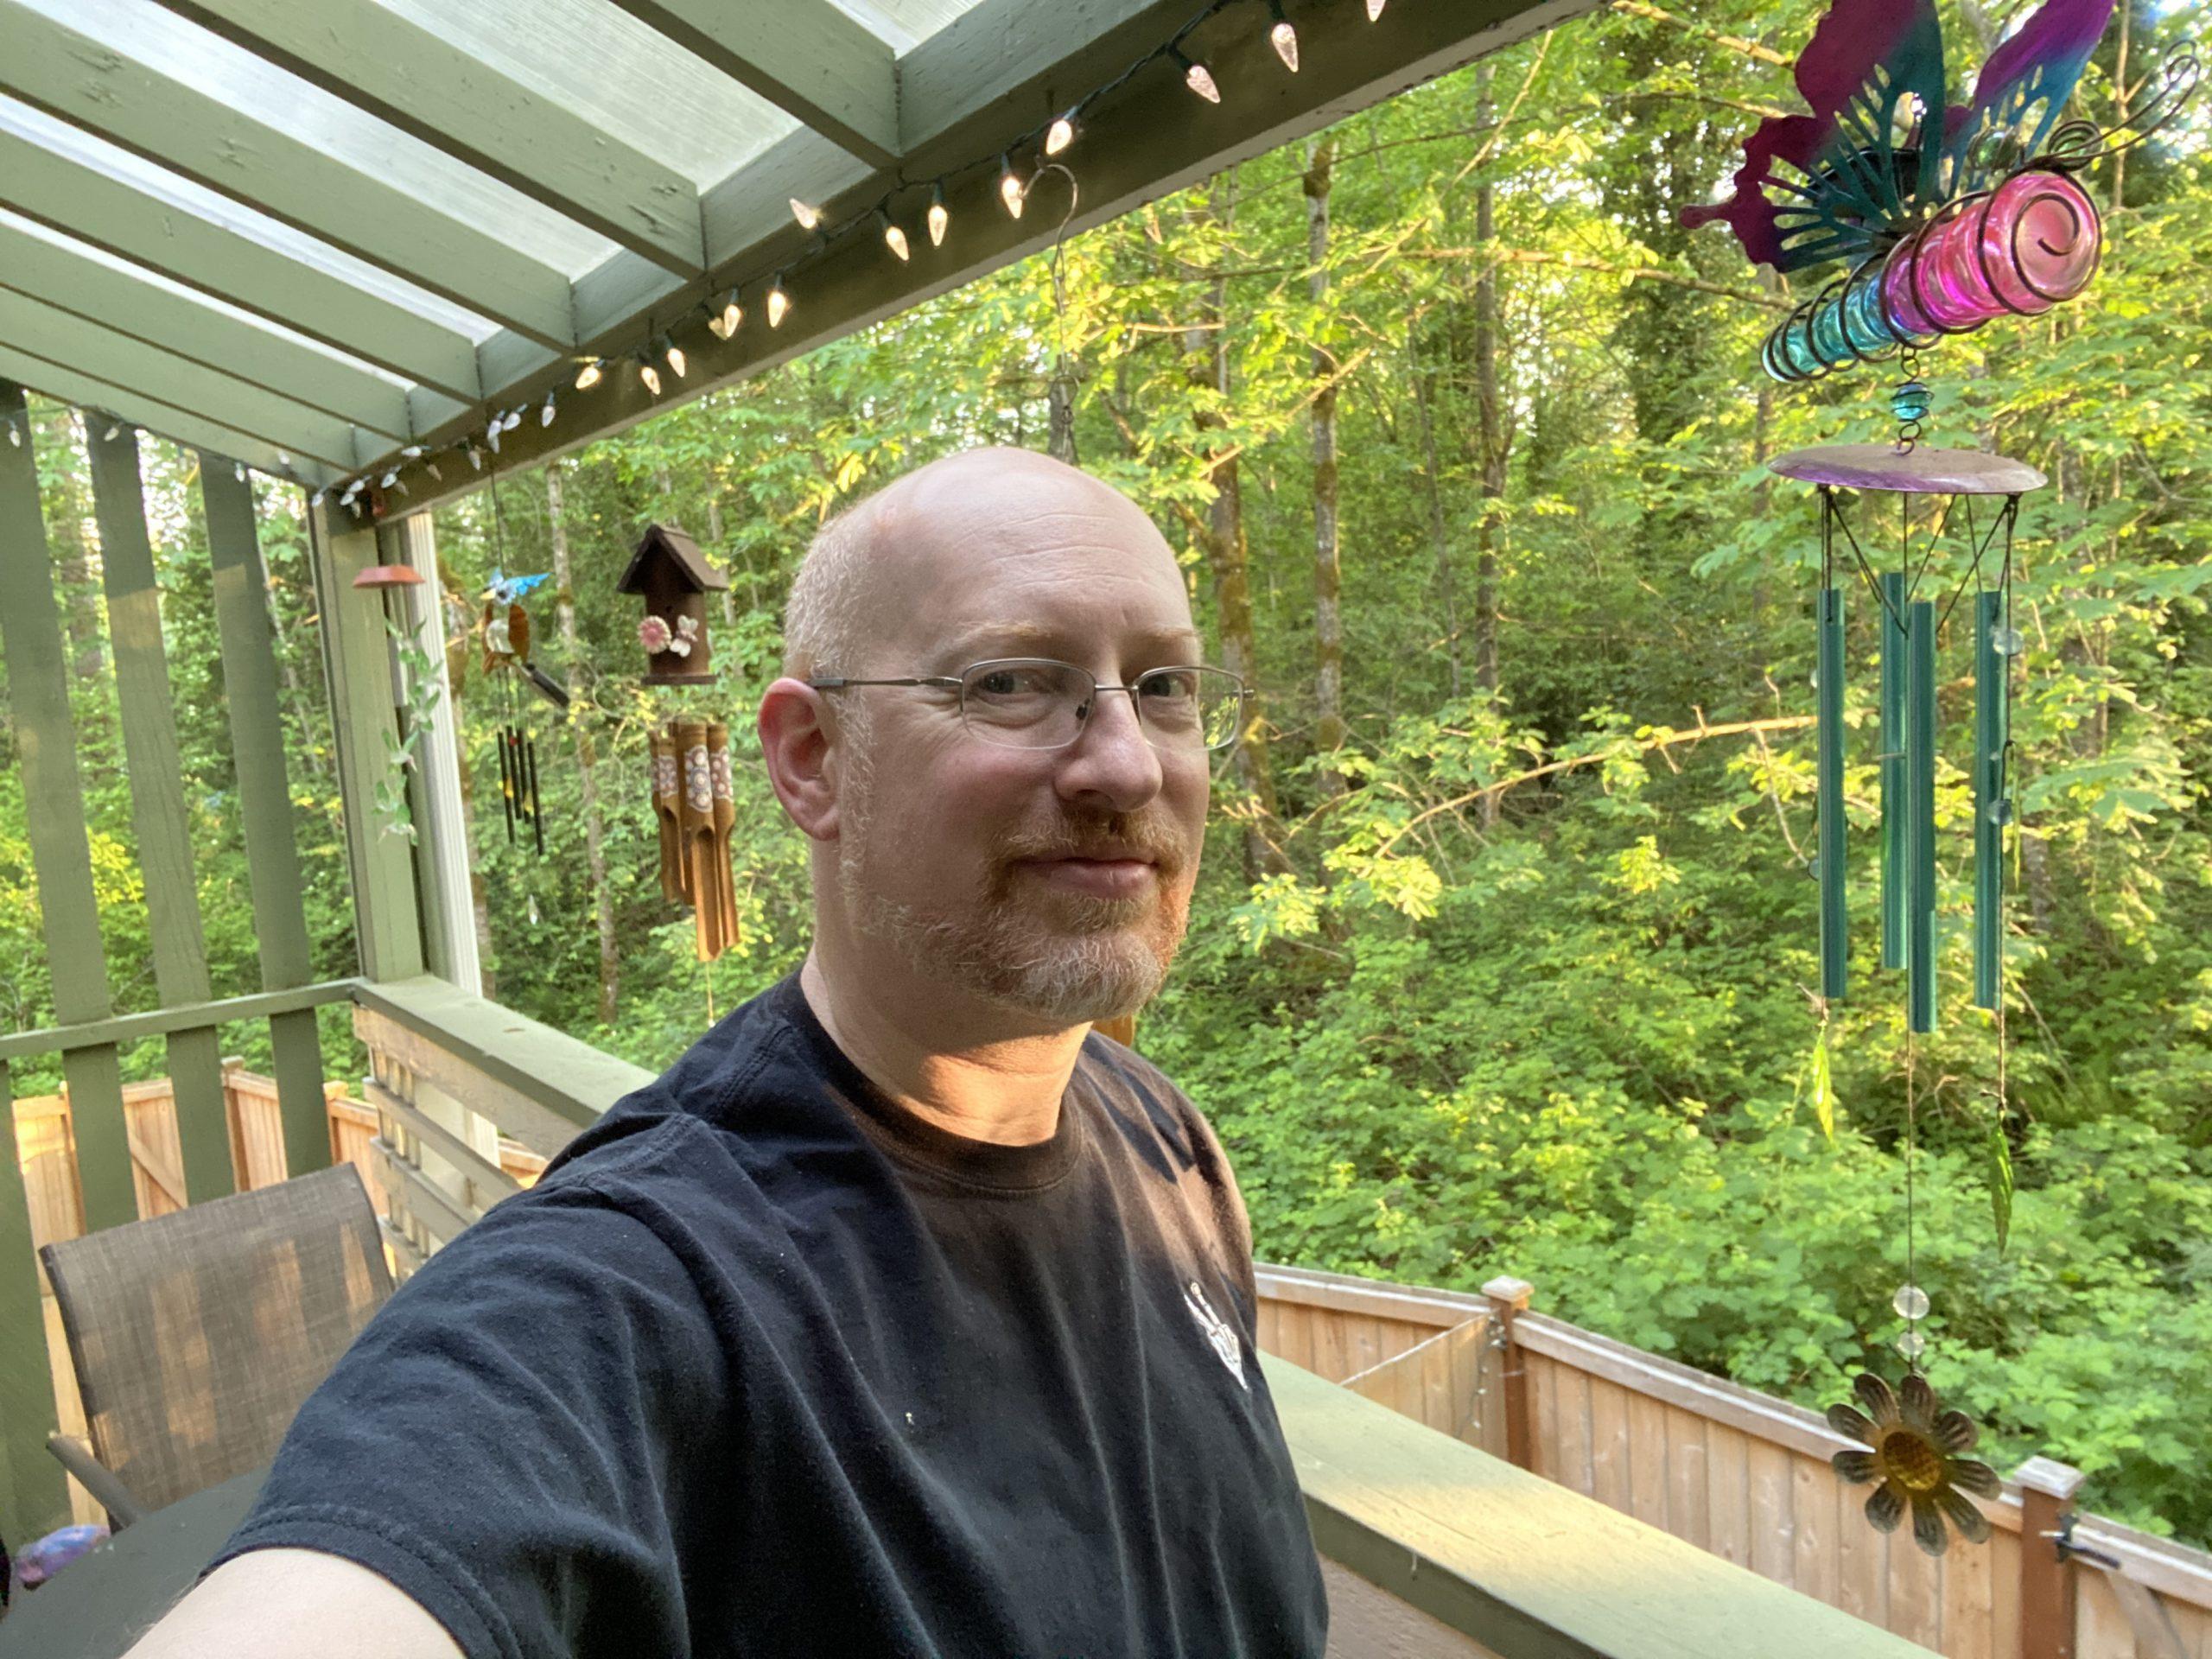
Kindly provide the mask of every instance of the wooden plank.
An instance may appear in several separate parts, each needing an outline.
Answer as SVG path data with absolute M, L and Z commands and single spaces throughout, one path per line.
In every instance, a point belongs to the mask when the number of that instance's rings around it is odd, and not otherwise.
M 1260 1295 L 1268 1300 L 1329 1308 L 1440 1329 L 1454 1325 L 1473 1314 L 1487 1312 L 1487 1301 L 1480 1295 L 1399 1285 L 1319 1270 L 1262 1263 L 1255 1265 Z
M 1837 1548 L 1837 1482 L 1830 1470 L 1808 1458 L 1794 1455 L 1790 1460 L 1794 1535 L 1790 1581 L 1799 1592 L 1834 1606 L 1838 1601 L 1840 1576 Z
M 2101 1516 L 2083 1514 L 2077 1522 L 2076 1536 L 2085 1545 L 2116 1557 L 2129 1577 L 2162 1595 L 2212 1613 L 2212 1554 L 2128 1528 Z
M 1524 1357 L 1529 1389 L 1536 1414 L 1535 1472 L 1560 1483 L 1573 1484 L 1565 1478 L 1560 1461 L 1560 1369 L 1556 1363 L 1540 1356 L 1529 1355 Z M 1484 1440 L 1484 1449 L 1496 1451 Z
M 1693 1414 L 1662 1407 L 1665 1428 L 1669 1528 L 1675 1535 L 1701 1548 L 1708 1548 L 1710 1534 L 1707 1459 L 1707 1424 Z
M 437 420 L 458 417 L 481 396 L 474 347 L 469 339 L 235 230 L 200 217 L 99 169 L 88 158 L 53 146 L 67 142 L 89 153 L 90 144 L 63 126 L 31 137 L 45 118 L 19 124 L 0 111 L 0 204 L 82 241 L 442 393 L 447 402 L 424 410 Z
M 56 1015 L 66 1022 L 105 1018 L 111 1011 L 67 688 L 60 610 L 41 512 L 33 444 L 0 446 L 0 655 L 4 655 L 40 902 L 39 908 Z M 64 1076 L 73 1101 L 79 1174 L 87 1222 L 95 1228 L 119 1224 L 135 1215 L 118 1053 L 113 1045 L 93 1045 L 64 1053 Z M 0 424 L 30 429 L 22 389 L 0 380 Z
M 404 390 L 360 367 L 131 273 L 85 251 L 14 224 L 0 221 L 0 280 L 10 288 L 122 335 L 240 379 L 345 422 L 404 443 L 410 437 L 408 403 Z
M 1561 1484 L 1586 1496 L 1596 1496 L 1592 1384 L 1587 1374 L 1563 1364 L 1556 1370 L 1560 1384 L 1559 1480 Z
M 1345 1362 L 1357 1372 L 1383 1363 L 1389 1356 L 1382 1341 L 1382 1320 L 1369 1313 L 1328 1313 L 1318 1309 L 1313 1313 L 1317 1332 L 1322 1320 L 1334 1318 L 1338 1323 L 1344 1339 Z
M 1751 1567 L 1748 1439 L 1739 1431 L 1723 1424 L 1706 1423 L 1708 1548 L 1724 1559 L 1744 1567 Z
M 1999 1533 L 1993 1535 L 1990 1548 L 1992 1592 L 1992 1646 L 1995 1659 L 2017 1659 L 2021 1650 L 2019 1591 L 2021 1542 L 2018 1535 Z
M 1864 1501 L 1871 1489 L 1838 1484 L 1836 1550 L 1838 1567 L 1836 1605 L 1853 1616 L 1897 1631 L 1900 1628 L 1891 1620 L 1891 1578 L 1895 1554 L 1892 1537 L 1877 1531 L 1864 1517 Z M 1917 1554 L 1907 1534 L 1896 1535 L 1897 1548 Z
M 384 1186 L 416 1217 L 425 1224 L 440 1243 L 448 1243 L 480 1217 L 469 1213 L 400 1157 L 391 1142 L 379 1136 L 370 1147 Z
M 486 1160 L 469 1143 L 373 1077 L 363 1081 L 364 1093 L 377 1108 L 391 1114 L 458 1166 L 470 1182 L 483 1184 L 497 1197 L 510 1196 L 523 1190 L 521 1185 L 499 1166 Z
M 347 999 L 359 982 L 347 978 L 311 983 L 281 991 L 252 993 L 209 1001 L 181 1003 L 152 1011 L 61 1027 L 45 1027 L 0 1036 L 0 1061 L 100 1043 L 124 1045 L 183 1031 L 257 1019 Z
M 294 454 L 313 458 L 340 472 L 359 465 L 364 454 L 385 447 L 386 440 L 373 437 L 357 446 L 354 429 L 314 409 L 170 352 L 126 338 L 105 327 L 11 289 L 0 286 L 0 343 L 70 365 L 115 386 L 173 406 L 198 411 L 211 420 Z
M 1590 1377 L 1592 1497 L 1625 1513 L 1633 1503 L 1628 1392 L 1610 1381 Z
M 1747 1480 L 1749 1497 L 1751 1567 L 1759 1574 L 1786 1585 L 1795 1582 L 1796 1521 L 1790 1469 L 1793 1458 L 1787 1450 L 1765 1440 L 1747 1437 Z
M 1311 1331 L 1310 1354 L 1304 1363 L 1308 1369 L 1328 1380 L 1340 1382 L 1364 1368 L 1352 1363 L 1348 1353 L 1344 1327 L 1347 1316 L 1327 1310 L 1308 1309 L 1305 1315 Z
M 1941 1647 L 1947 1659 L 2000 1659 L 1993 1646 L 1993 1545 L 1971 1546 L 1955 1541 L 1943 1562 Z M 2013 1659 L 2008 1653 L 2000 1658 Z
M 95 431 L 90 440 L 90 469 L 137 838 L 157 992 L 164 1003 L 206 1003 L 212 996 L 188 822 L 185 810 L 172 691 L 162 631 L 158 587 L 144 518 L 137 435 L 123 430 L 111 440 Z M 211 1026 L 172 1032 L 166 1043 L 185 1202 L 232 1192 L 219 1034 Z
M 1389 1592 L 1337 1563 L 1325 1560 L 1319 1564 L 1328 1603 L 1328 1659 L 1497 1659 L 1496 1651 L 1409 1606 Z
M 168 9 L 566 217 L 680 275 L 696 274 L 705 264 L 696 188 L 687 177 L 636 149 L 550 97 L 542 95 L 430 30 L 370 0 L 321 0 L 309 11 L 285 0 L 161 0 Z M 774 14 L 779 34 L 791 22 L 780 5 Z
M 30 353 L 0 345 L 0 376 L 53 398 L 86 409 L 102 410 L 181 445 L 223 454 L 274 476 L 290 473 L 312 487 L 327 483 L 335 475 L 327 466 L 302 456 L 286 461 L 287 453 L 260 439 L 228 429 L 191 411 L 153 399 Z
M 360 171 L 289 132 L 41 13 L 13 5 L 0 8 L 0 86 L 33 106 L 328 244 L 556 351 L 575 344 L 568 280 L 492 233 L 442 212 L 399 186 Z
M 264 989 L 283 989 L 309 982 L 311 963 L 283 743 L 266 571 L 258 544 L 252 488 L 202 456 L 200 480 L 242 824 L 248 860 L 259 964 Z M 323 1109 L 323 1063 L 315 1013 L 301 1009 L 271 1016 L 272 1065 L 280 1096 L 288 1173 L 297 1176 L 327 1166 L 330 1154 Z M 332 612 L 325 607 L 321 632 L 327 637 L 334 630 Z
M 1972 1548 L 1955 1540 L 1943 1561 L 1930 1557 L 1911 1542 L 1909 1522 L 1887 1541 L 1887 1629 L 1932 1649 L 1942 1641 L 1942 1578 L 1951 1555 Z M 1846 1486 L 1838 1481 L 1840 1552 L 1852 1535 L 1862 1533 L 1880 1538 L 1863 1516 L 1864 1489 Z
M 729 5 L 719 0 L 615 0 L 625 10 L 851 153 L 876 167 L 896 167 L 902 152 L 898 73 L 892 46 L 826 0 L 781 0 L 772 8 Z
M 1270 1356 L 1261 1360 L 1306 1498 L 1307 1515 L 1319 1553 L 1509 1659 L 1712 1659 L 1718 1655 L 1854 1656 L 1854 1659 L 1928 1658 L 1925 1653 L 1560 1487 L 1429 1430 Z
M 1627 1394 L 1629 1484 L 1629 1511 L 1648 1524 L 1662 1529 L 1669 1527 L 1669 1454 L 1665 1406 L 1641 1393 Z
M 2081 1574 L 2072 1659 L 2171 1659 L 2171 1655 L 2152 1648 L 2146 1652 L 2139 1651 L 2134 1630 L 2101 1571 L 2092 1568 Z
M 10 1068 L 0 1062 L 0 1330 L 11 1334 L 0 1346 L 0 1537 L 34 1540 L 60 1523 L 68 1504 L 60 1470 L 45 1449 L 45 1438 L 59 1427 L 45 1341 L 29 1339 L 25 1333 L 44 1328 L 28 1192 L 18 1154 Z

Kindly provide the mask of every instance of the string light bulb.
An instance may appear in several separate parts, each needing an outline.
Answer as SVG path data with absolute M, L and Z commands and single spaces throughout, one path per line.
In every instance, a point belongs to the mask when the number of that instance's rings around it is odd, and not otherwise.
M 678 378 L 683 378 L 687 370 L 687 361 L 684 353 L 667 336 L 664 334 L 664 358 L 668 365 Z
M 1366 10 L 1368 18 L 1370 23 L 1378 22 L 1385 10 L 1388 0 L 1366 0 Z
M 1183 67 L 1185 82 L 1192 92 L 1209 103 L 1219 105 L 1222 101 L 1219 87 L 1205 65 L 1189 57 L 1178 48 L 1172 47 L 1168 49 L 1173 59 Z
M 397 481 L 398 474 L 396 468 L 386 472 L 379 480 L 379 487 L 390 488 Z
M 119 435 L 120 423 L 111 422 L 103 435 L 103 442 L 112 442 Z
M 779 272 L 766 297 L 766 304 L 768 321 L 772 328 L 779 327 L 791 309 L 791 302 L 785 289 L 782 276 Z
M 1054 119 L 1048 130 L 1044 146 L 1045 154 L 1049 157 L 1059 155 L 1071 146 L 1077 136 L 1076 111 L 1071 110 Z
M 650 360 L 641 358 L 639 364 L 639 375 L 641 381 L 652 397 L 658 398 L 662 393 L 662 383 L 658 373 Z
M 412 459 L 420 457 L 423 453 L 423 447 L 418 444 L 410 444 L 403 448 L 401 452 L 403 458 Z
M 8 429 L 11 447 L 21 448 L 23 442 L 22 432 L 11 421 Z
M 603 377 L 603 359 L 594 359 L 584 364 L 575 378 L 574 384 L 575 389 L 580 391 L 588 391 L 599 384 Z
M 1002 169 L 998 191 L 1009 215 L 1017 220 L 1021 218 L 1026 201 L 1026 189 L 1012 165 L 1010 156 L 1002 155 Z
M 540 427 L 549 427 L 553 422 L 556 416 L 556 402 L 553 391 L 550 389 L 540 411 Z
M 911 259 L 911 251 L 907 237 L 902 227 L 890 219 L 885 210 L 878 209 L 876 217 L 882 238 L 888 248 L 903 264 Z
M 480 472 L 483 467 L 482 452 L 472 443 L 467 447 L 467 452 L 473 470 Z
M 804 230 L 812 231 L 817 229 L 823 221 L 823 213 L 820 208 L 794 196 L 788 199 L 791 210 L 797 223 Z
M 1274 21 L 1269 30 L 1269 40 L 1278 55 L 1289 71 L 1294 73 L 1299 70 L 1299 43 L 1295 29 L 1284 15 L 1281 0 L 1270 0 L 1270 7 Z
M 243 462 L 238 462 L 234 464 L 234 479 L 238 482 L 244 484 L 246 480 L 246 469 Z
M 718 339 L 728 340 L 736 333 L 742 321 L 743 312 L 739 302 L 736 289 L 732 289 L 719 314 L 709 321 L 709 328 Z
M 932 246 L 941 246 L 949 227 L 950 215 L 944 202 L 942 185 L 941 181 L 933 188 L 932 200 L 927 213 L 928 230 Z

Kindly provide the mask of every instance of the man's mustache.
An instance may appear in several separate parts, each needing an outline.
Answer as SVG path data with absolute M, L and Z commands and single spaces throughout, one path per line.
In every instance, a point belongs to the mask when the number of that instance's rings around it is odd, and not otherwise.
M 1067 823 L 1050 831 L 1016 832 L 1002 842 L 1001 855 L 1007 862 L 1050 858 L 1143 858 L 1154 863 L 1164 877 L 1179 874 L 1188 860 L 1189 849 L 1173 825 L 1157 817 L 1118 815 L 1077 823 Z

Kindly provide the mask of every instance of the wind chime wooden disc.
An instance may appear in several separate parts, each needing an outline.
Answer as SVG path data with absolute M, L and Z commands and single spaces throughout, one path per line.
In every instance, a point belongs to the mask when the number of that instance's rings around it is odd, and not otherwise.
M 1789 452 L 1769 460 L 1769 470 L 1781 476 L 1825 486 L 1888 493 L 1929 494 L 2017 495 L 2041 487 L 2048 482 L 2045 474 L 2024 462 L 1980 451 L 1916 446 L 1904 454 L 1889 443 L 1821 445 Z

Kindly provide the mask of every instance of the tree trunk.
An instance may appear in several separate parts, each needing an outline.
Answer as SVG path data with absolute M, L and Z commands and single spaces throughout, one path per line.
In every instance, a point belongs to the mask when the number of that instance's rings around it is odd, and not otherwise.
M 1423 476 L 1436 562 L 1439 594 L 1442 607 L 1451 696 L 1456 699 L 1462 690 L 1454 573 L 1440 471 L 1432 406 L 1435 388 L 1433 373 L 1421 362 L 1418 321 L 1408 324 L 1408 350 L 1410 376 L 1415 395 L 1424 456 Z
M 1249 550 L 1243 521 L 1240 473 L 1235 451 L 1224 446 L 1208 448 L 1208 479 L 1217 491 L 1207 518 L 1205 549 L 1214 581 L 1224 665 L 1250 685 L 1256 683 L 1256 652 L 1249 593 Z M 1185 331 L 1186 372 L 1192 385 L 1213 394 L 1201 404 L 1195 420 L 1200 430 L 1218 435 L 1227 424 L 1216 403 L 1225 403 L 1233 387 L 1227 341 L 1228 306 L 1225 278 L 1217 277 L 1210 284 L 1198 327 Z M 1263 723 L 1255 717 L 1236 747 L 1234 764 L 1238 778 L 1258 806 L 1259 820 L 1246 826 L 1243 841 L 1244 867 L 1249 880 L 1288 868 L 1264 831 L 1277 817 L 1277 802 Z M 1234 173 L 1218 177 L 1207 200 L 1192 210 L 1200 223 L 1209 217 L 1226 226 L 1233 212 Z
M 1311 370 L 1322 386 L 1312 406 L 1315 543 L 1315 606 L 1317 744 L 1325 756 L 1344 748 L 1348 734 L 1343 711 L 1343 641 L 1340 594 L 1337 392 L 1332 381 L 1338 363 L 1329 344 L 1325 308 L 1329 287 L 1330 198 L 1334 155 L 1333 140 L 1322 138 L 1309 149 L 1304 185 L 1308 221 L 1309 291 L 1317 312 Z M 1318 780 L 1325 800 L 1344 792 L 1344 776 L 1332 765 L 1322 769 Z
M 1481 507 L 1478 523 L 1474 628 L 1474 678 L 1495 709 L 1499 689 L 1498 645 L 1498 551 L 1510 439 L 1504 429 L 1497 372 L 1498 314 L 1496 265 L 1491 256 L 1495 232 L 1495 188 L 1486 175 L 1476 191 L 1474 339 Z M 1486 60 L 1478 69 L 1477 126 L 1489 130 L 1497 119 L 1491 96 L 1492 66 Z M 1484 796 L 1478 816 L 1484 829 L 1496 825 L 1498 797 L 1493 793 Z
M 600 976 L 599 1020 L 602 1026 L 612 1026 L 617 1015 L 620 988 L 620 961 L 604 846 L 604 829 L 596 783 L 594 750 L 582 706 L 570 710 L 569 721 L 579 770 L 581 806 L 584 820 L 588 868 L 599 941 Z M 574 682 L 580 681 L 582 664 L 571 580 L 571 560 L 566 531 L 561 464 L 557 460 L 546 467 L 546 501 L 556 593 L 556 620 Z M 580 694 L 582 687 L 577 682 L 570 689 Z

